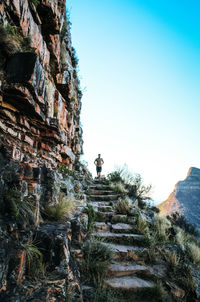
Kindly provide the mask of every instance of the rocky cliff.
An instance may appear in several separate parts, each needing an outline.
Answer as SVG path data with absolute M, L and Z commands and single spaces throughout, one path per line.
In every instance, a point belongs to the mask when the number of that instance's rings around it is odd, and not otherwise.
M 198 228 L 200 228 L 200 169 L 191 167 L 188 172 L 186 179 L 177 183 L 173 191 L 169 196 L 167 200 L 162 203 L 157 207 L 161 210 L 161 215 L 169 215 L 174 212 L 179 212 L 185 216 L 186 220 L 190 223 L 194 224 Z
M 2 0 L 0 4 L 0 210 L 0 301 L 66 301 L 68 288 L 75 288 L 76 301 L 82 299 L 78 280 L 79 274 L 72 253 L 72 243 L 79 246 L 83 234 L 80 225 L 81 217 L 76 215 L 62 222 L 49 221 L 47 210 L 59 204 L 63 205 L 68 198 L 84 200 L 84 188 L 90 176 L 79 160 L 82 149 L 82 131 L 80 123 L 81 99 L 82 95 L 77 72 L 78 59 L 71 43 L 70 28 L 70 22 L 66 14 L 65 0 Z M 40 280 L 34 283 L 35 278 Z

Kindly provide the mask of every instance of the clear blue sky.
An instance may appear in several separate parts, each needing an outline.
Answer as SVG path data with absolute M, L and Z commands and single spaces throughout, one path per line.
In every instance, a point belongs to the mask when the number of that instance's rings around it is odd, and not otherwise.
M 72 25 L 72 41 L 78 53 L 81 83 L 82 88 L 86 87 L 82 101 L 82 121 L 84 133 L 84 159 L 88 162 L 90 170 L 95 173 L 93 162 L 99 152 L 105 160 L 104 173 L 112 171 L 116 165 L 122 165 L 126 163 L 131 171 L 140 173 L 146 183 L 151 183 L 154 188 L 152 196 L 157 201 L 162 201 L 166 199 L 177 181 L 184 178 L 190 166 L 200 167 L 200 50 L 200 0 L 195 0 L 106 0 L 68 0 L 67 5 L 70 12 Z

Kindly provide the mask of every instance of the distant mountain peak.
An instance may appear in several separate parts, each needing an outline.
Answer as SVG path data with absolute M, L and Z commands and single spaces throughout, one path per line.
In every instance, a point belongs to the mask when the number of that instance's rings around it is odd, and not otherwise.
M 185 216 L 186 220 L 190 223 L 194 224 L 198 228 L 200 229 L 200 169 L 195 167 L 190 167 L 187 174 L 186 178 L 184 180 L 177 182 L 173 191 L 169 196 L 167 200 L 158 205 L 158 207 L 162 216 L 170 215 L 174 212 L 178 212 Z

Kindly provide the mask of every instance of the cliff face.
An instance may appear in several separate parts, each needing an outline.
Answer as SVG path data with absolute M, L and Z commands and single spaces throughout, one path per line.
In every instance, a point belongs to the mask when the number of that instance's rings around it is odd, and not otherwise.
M 2 0 L 0 4 L 0 210 L 0 301 L 66 301 L 68 287 L 75 289 L 77 302 L 81 298 L 78 272 L 72 253 L 72 244 L 80 246 L 82 237 L 80 216 L 74 217 L 71 223 L 69 218 L 62 222 L 49 222 L 46 214 L 49 206 L 55 206 L 67 198 L 84 199 L 84 187 L 86 183 L 85 179 L 90 177 L 84 167 L 80 164 L 79 159 L 82 149 L 82 131 L 80 123 L 81 99 L 82 95 L 77 74 L 77 65 L 78 61 L 74 49 L 71 44 L 70 23 L 66 15 L 65 0 Z M 33 283 L 36 277 L 40 280 Z
M 189 169 L 186 179 L 178 182 L 175 186 L 174 190 L 169 196 L 167 200 L 162 203 L 157 207 L 161 210 L 161 215 L 169 215 L 174 212 L 177 211 L 184 215 L 188 222 L 189 222 L 197 226 L 196 227 L 200 228 L 200 214 L 199 216 L 200 210 L 200 169 L 193 167 Z
M 70 23 L 66 17 L 65 0 L 58 1 L 54 0 L 50 1 L 46 0 L 37 1 L 29 0 L 5 0 L 0 5 L 0 110 L 0 132 L 1 170 L 5 165 L 5 160 L 18 164 L 20 182 L 24 181 L 29 193 L 38 195 L 45 169 L 55 169 L 59 163 L 64 163 L 69 169 L 73 169 L 75 163 L 82 151 L 82 130 L 80 126 L 81 94 L 76 68 L 78 62 L 71 41 L 69 29 Z

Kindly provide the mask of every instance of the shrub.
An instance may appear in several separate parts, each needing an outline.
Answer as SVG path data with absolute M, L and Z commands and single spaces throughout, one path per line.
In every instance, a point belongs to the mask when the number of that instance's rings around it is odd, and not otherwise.
M 35 5 L 36 9 L 39 4 L 40 4 L 40 0 L 29 0 Z
M 115 171 L 110 173 L 107 175 L 107 177 L 108 181 L 112 183 L 113 182 L 119 182 L 123 183 L 123 179 L 122 179 L 120 171 Z
M 112 183 L 111 182 L 110 187 L 115 193 L 124 195 L 128 193 L 128 192 L 125 188 L 123 184 L 124 183 L 118 182 L 116 183 Z
M 184 216 L 177 212 L 176 212 L 171 215 L 172 216 L 167 216 L 167 217 L 170 221 L 172 224 L 173 225 L 179 226 L 182 229 L 187 233 L 191 234 L 192 235 L 197 236 L 198 234 L 198 232 L 194 225 L 191 224 L 187 222 Z
M 125 167 L 119 168 L 115 171 L 109 174 L 108 173 L 107 179 L 111 182 L 120 182 L 124 184 L 125 188 L 128 192 L 129 197 L 137 198 L 139 202 L 141 201 L 150 199 L 149 193 L 150 193 L 152 186 L 150 185 L 147 186 L 143 184 L 143 182 L 142 177 L 138 174 L 132 174 L 128 169 L 126 165 L 123 166 Z
M 147 222 L 140 216 L 142 215 L 138 215 L 137 222 L 137 230 L 140 234 L 144 234 L 148 227 Z
M 33 200 L 32 199 L 27 197 L 23 199 L 22 200 L 21 192 L 20 188 L 18 186 L 14 186 L 9 188 L 8 188 L 4 194 L 4 200 L 6 208 L 6 211 L 9 217 L 15 220 L 16 222 L 20 224 L 24 223 L 29 224 L 33 224 L 35 223 L 34 210 Z
M 170 222 L 167 219 L 157 216 L 154 221 L 152 226 L 152 230 L 155 234 L 155 238 L 157 243 L 160 244 L 168 242 L 169 237 L 168 230 L 170 226 Z
M 177 255 L 176 251 L 172 251 L 166 250 L 164 252 L 165 261 L 166 260 L 172 269 L 176 269 L 176 268 L 178 265 L 180 261 L 180 256 Z
M 96 219 L 97 214 L 95 210 L 94 211 L 94 207 L 90 204 L 87 204 L 87 205 L 83 210 L 84 213 L 88 214 L 88 231 L 91 232 L 93 231 L 94 227 L 94 223 Z
M 33 50 L 30 46 L 31 39 L 30 36 L 24 37 L 21 33 L 19 29 L 19 28 L 12 26 L 9 24 L 5 25 L 0 25 L 0 34 L 1 38 L 0 45 L 4 52 L 8 54 L 9 55 L 11 55 L 17 52 L 29 51 L 33 51 Z
M 71 57 L 72 65 L 75 69 L 76 68 L 78 64 L 79 61 L 77 56 L 76 51 L 74 47 L 72 47 Z
M 58 172 L 62 174 L 63 178 L 68 178 L 66 177 L 70 176 L 74 177 L 74 171 L 68 169 L 66 165 L 64 164 L 60 164 L 58 167 Z
M 54 221 L 61 221 L 73 214 L 75 210 L 77 201 L 71 198 L 68 198 L 64 196 L 61 192 L 58 204 L 52 205 L 47 207 L 46 212 L 48 219 Z
M 91 240 L 86 241 L 83 247 L 84 267 L 85 272 L 88 279 L 98 287 L 101 287 L 102 285 L 103 280 L 106 274 L 109 264 L 112 262 L 114 253 L 112 249 L 101 240 L 96 238 L 89 239 Z
M 37 279 L 41 277 L 44 277 L 45 273 L 45 270 L 43 262 L 43 255 L 32 241 L 30 241 L 23 245 L 23 247 L 26 252 L 27 270 L 27 274 L 32 278 Z
M 194 243 L 187 243 L 185 246 L 186 253 L 191 261 L 191 262 L 195 264 L 200 265 L 200 247 L 198 246 Z
M 131 212 L 131 205 L 130 201 L 128 197 L 124 198 L 119 198 L 117 203 L 114 208 L 116 212 L 116 213 L 123 214 L 130 214 Z

